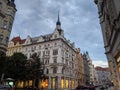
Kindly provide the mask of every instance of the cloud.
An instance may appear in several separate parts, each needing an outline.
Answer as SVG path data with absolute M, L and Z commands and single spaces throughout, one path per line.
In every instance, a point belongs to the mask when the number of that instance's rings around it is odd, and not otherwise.
M 97 66 L 108 67 L 108 62 L 107 61 L 99 60 L 94 61 L 93 59 L 93 63 L 95 67 Z
M 17 0 L 15 1 L 17 9 L 16 17 L 14 23 L 12 32 L 11 37 L 19 35 L 19 33 L 22 38 L 26 38 L 28 34 L 32 36 L 32 37 L 37 36 L 44 34 L 52 33 L 54 31 L 57 19 L 58 11 L 59 9 L 60 13 L 60 18 L 62 26 L 63 31 L 64 29 L 65 36 L 66 38 L 72 40 L 70 41 L 75 42 L 76 47 L 82 48 L 81 49 L 82 53 L 83 52 L 87 50 L 89 53 L 92 60 L 106 60 L 106 57 L 104 53 L 104 47 L 101 30 L 100 29 L 99 21 L 97 11 L 98 13 L 97 8 L 93 1 L 94 0 L 36 0 L 32 1 L 28 0 Z

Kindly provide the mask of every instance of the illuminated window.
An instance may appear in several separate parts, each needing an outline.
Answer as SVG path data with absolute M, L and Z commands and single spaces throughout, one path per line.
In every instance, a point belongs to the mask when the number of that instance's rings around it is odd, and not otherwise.
M 64 79 L 61 79 L 61 88 L 64 89 Z
M 120 55 L 117 59 L 118 64 L 120 61 Z

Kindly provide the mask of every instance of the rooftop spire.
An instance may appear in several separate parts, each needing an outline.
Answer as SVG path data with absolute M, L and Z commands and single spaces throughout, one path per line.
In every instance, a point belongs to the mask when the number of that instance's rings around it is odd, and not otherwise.
M 56 23 L 56 25 L 61 25 L 59 17 L 59 10 L 58 13 L 58 19 Z

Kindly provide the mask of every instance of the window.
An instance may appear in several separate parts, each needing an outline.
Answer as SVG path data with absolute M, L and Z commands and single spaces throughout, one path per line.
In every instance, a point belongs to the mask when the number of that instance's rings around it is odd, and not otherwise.
M 39 49 L 41 49 L 41 46 L 39 46 Z
M 15 11 L 12 11 L 11 15 L 14 17 L 15 15 Z
M 6 14 L 11 15 L 11 11 L 9 7 L 6 12 Z
M 57 46 L 57 43 L 53 44 L 56 46 Z
M 44 51 L 43 52 L 43 56 L 47 56 L 46 55 L 48 56 L 50 53 L 50 51 L 48 50 Z
M 53 69 L 53 73 L 57 73 L 57 67 L 54 67 Z
M 54 37 L 56 40 L 57 36 L 57 35 L 55 35 Z
M 4 35 L 0 34 L 0 42 L 2 42 L 3 38 L 3 36 Z
M 12 24 L 10 22 L 9 25 L 8 29 L 10 32 L 12 28 Z
M 54 49 L 53 51 L 53 55 L 58 55 L 58 49 Z
M 46 74 L 50 73 L 49 72 L 48 68 L 46 71 Z
M 55 60 L 52 62 L 57 63 L 57 58 L 52 59 Z
M 64 74 L 64 68 L 62 68 L 62 74 Z
M 9 37 L 6 37 L 5 42 L 5 44 L 7 44 L 9 40 Z
M 42 55 L 41 54 L 40 50 L 38 53 L 38 56 Z
M 0 10 L 2 7 L 2 3 L 0 1 Z
M 3 21 L 3 23 L 2 28 L 6 29 L 7 27 L 7 21 Z

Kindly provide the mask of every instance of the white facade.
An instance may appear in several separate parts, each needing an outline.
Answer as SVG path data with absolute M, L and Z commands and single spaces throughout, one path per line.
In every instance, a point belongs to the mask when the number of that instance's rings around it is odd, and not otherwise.
M 104 85 L 110 83 L 111 79 L 110 81 L 110 73 L 108 69 L 109 68 L 96 67 L 95 70 L 96 68 L 97 78 L 98 82 L 97 80 L 98 84 L 99 85 Z
M 90 70 L 89 68 L 90 72 L 90 84 L 95 84 L 95 71 L 93 63 L 92 65 L 92 60 L 90 60 L 88 61 L 89 65 Z
M 27 37 L 24 45 L 23 46 L 23 53 L 27 56 L 28 60 L 33 53 L 37 53 L 39 55 L 40 59 L 45 65 L 45 70 L 44 72 L 48 78 L 46 82 L 46 89 L 68 89 L 73 89 L 77 86 L 76 65 L 76 52 L 74 48 L 74 43 L 70 43 L 70 41 L 65 39 L 64 35 L 64 31 L 61 28 L 61 24 L 58 16 L 58 20 L 56 24 L 56 27 L 53 33 L 51 34 L 43 35 L 36 37 L 31 38 L 30 36 Z

